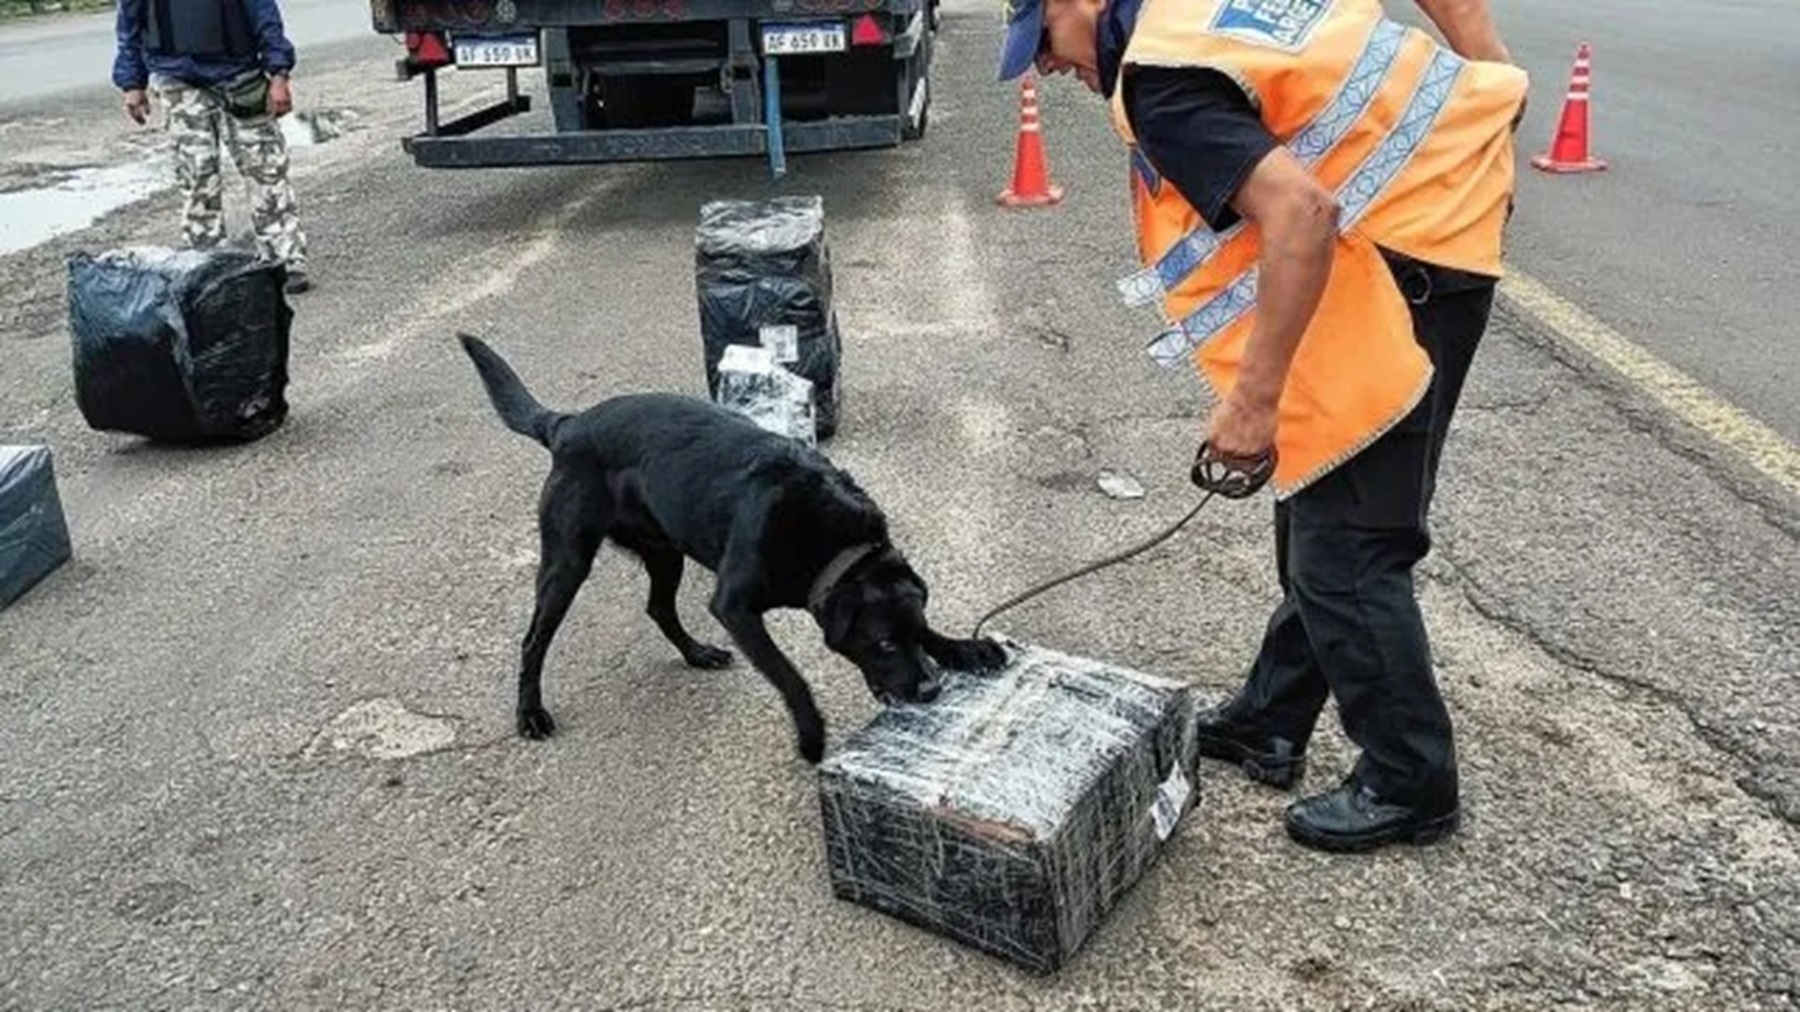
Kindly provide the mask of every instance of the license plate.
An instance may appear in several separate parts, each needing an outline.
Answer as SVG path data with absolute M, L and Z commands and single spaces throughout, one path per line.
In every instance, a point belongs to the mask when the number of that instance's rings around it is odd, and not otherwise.
M 463 67 L 510 67 L 535 66 L 540 63 L 539 40 L 536 34 L 499 37 L 470 37 L 454 39 L 454 60 L 456 65 Z
M 847 50 L 846 32 L 842 23 L 819 23 L 815 24 L 764 25 L 762 30 L 764 55 L 777 56 L 818 53 L 842 52 Z

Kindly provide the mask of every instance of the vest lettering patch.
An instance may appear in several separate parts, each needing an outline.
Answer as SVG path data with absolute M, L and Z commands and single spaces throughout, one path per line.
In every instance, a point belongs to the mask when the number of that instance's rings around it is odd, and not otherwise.
M 1223 0 L 1208 29 L 1210 33 L 1257 45 L 1295 51 L 1304 46 L 1330 6 L 1330 0 Z

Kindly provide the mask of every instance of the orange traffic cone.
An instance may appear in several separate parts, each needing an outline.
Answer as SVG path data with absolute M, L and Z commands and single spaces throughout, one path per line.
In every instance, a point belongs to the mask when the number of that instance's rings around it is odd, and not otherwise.
M 999 203 L 1008 207 L 1043 206 L 1059 202 L 1063 195 L 1062 188 L 1050 182 L 1046 156 L 1043 147 L 1035 82 L 1029 73 L 1021 81 L 1021 115 L 1012 185 L 999 195 Z
M 1563 108 L 1559 125 L 1549 152 L 1534 157 L 1531 164 L 1540 170 L 1553 173 L 1578 173 L 1604 170 L 1607 166 L 1604 160 L 1592 157 L 1589 152 L 1589 121 L 1591 58 L 1589 45 L 1584 42 L 1578 46 L 1568 94 Z

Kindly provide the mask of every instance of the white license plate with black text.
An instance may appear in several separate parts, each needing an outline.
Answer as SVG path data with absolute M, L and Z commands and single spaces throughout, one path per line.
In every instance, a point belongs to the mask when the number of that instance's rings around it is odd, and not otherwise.
M 842 23 L 809 23 L 808 24 L 762 25 L 763 51 L 766 56 L 778 56 L 840 52 L 847 51 L 847 35 Z
M 535 34 L 498 37 L 462 37 L 453 39 L 455 65 L 462 67 L 512 67 L 535 66 L 540 63 L 539 40 Z

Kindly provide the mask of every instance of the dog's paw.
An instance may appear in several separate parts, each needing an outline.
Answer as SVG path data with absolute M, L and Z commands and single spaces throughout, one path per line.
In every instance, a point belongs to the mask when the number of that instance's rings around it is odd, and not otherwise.
M 522 708 L 517 711 L 517 728 L 519 735 L 527 739 L 538 740 L 546 739 L 554 734 L 555 722 L 548 711 L 540 707 L 535 709 L 526 709 Z
M 720 647 L 699 643 L 694 649 L 684 656 L 685 663 L 694 668 L 702 670 L 721 670 L 733 664 L 734 656 L 731 651 Z
M 997 642 L 987 639 L 951 640 L 940 663 L 951 670 L 968 673 L 984 673 L 997 671 L 1005 667 L 1008 661 L 1005 649 Z

